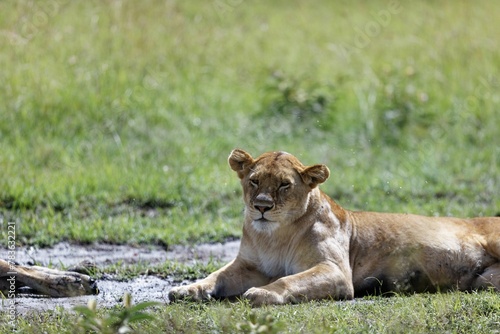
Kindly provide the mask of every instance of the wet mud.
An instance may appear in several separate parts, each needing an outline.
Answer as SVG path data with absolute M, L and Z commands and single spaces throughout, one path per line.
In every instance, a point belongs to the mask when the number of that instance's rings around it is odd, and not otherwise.
M 239 241 L 231 241 L 226 243 L 202 244 L 194 246 L 174 246 L 166 250 L 160 246 L 135 247 L 123 245 L 109 245 L 105 244 L 87 245 L 72 245 L 68 243 L 60 243 L 50 248 L 38 249 L 30 247 L 16 249 L 16 261 L 22 264 L 35 264 L 60 268 L 67 268 L 75 265 L 85 260 L 89 260 L 98 266 L 106 266 L 116 263 L 130 264 L 137 263 L 145 263 L 156 264 L 171 260 L 187 263 L 195 261 L 202 262 L 207 262 L 211 259 L 223 262 L 228 262 L 236 256 L 239 248 Z M 16 309 L 18 314 L 25 314 L 32 311 L 55 310 L 59 308 L 70 309 L 78 305 L 86 305 L 90 299 L 96 299 L 98 307 L 110 307 L 121 303 L 125 292 L 131 293 L 134 304 L 144 301 L 157 301 L 163 303 L 168 302 L 167 293 L 174 284 L 168 277 L 164 279 L 154 276 L 141 276 L 128 281 L 119 281 L 110 277 L 98 280 L 99 294 L 95 296 L 86 296 L 66 298 L 50 298 L 34 296 L 17 296 L 16 301 Z

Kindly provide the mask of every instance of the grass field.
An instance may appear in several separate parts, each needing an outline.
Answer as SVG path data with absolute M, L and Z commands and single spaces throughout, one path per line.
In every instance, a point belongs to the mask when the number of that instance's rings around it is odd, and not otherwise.
M 500 328 L 500 302 L 497 292 L 476 294 L 463 294 L 417 295 L 405 297 L 377 298 L 351 302 L 322 301 L 282 307 L 268 307 L 253 309 L 244 302 L 229 303 L 225 302 L 214 302 L 210 304 L 176 304 L 158 307 L 154 309 L 155 320 L 140 323 L 134 328 L 139 333 L 259 333 L 256 329 L 266 326 L 260 333 L 277 333 L 281 332 L 296 333 L 470 333 L 498 333 Z M 35 314 L 19 319 L 19 328 L 21 333 L 75 333 L 74 329 L 77 317 L 61 310 L 56 310 L 50 313 Z M 105 316 L 106 312 L 101 310 L 100 315 Z
M 499 7 L 493 1 L 336 1 L 177 1 L 62 1 L 0 1 L 0 210 L 0 245 L 7 245 L 7 222 L 17 222 L 16 244 L 46 246 L 63 240 L 79 243 L 177 244 L 219 241 L 240 236 L 242 201 L 237 178 L 225 162 L 231 148 L 240 147 L 256 155 L 269 150 L 285 150 L 298 156 L 305 164 L 326 163 L 333 175 L 321 188 L 346 208 L 446 216 L 490 216 L 500 213 L 500 81 Z M 500 329 L 500 297 L 496 293 L 398 297 L 351 304 L 328 302 L 257 310 L 268 313 L 289 332 L 351 331 L 356 332 L 399 332 L 414 328 L 416 332 L 491 332 Z M 165 330 L 181 330 L 180 324 L 189 324 L 196 331 L 231 331 L 252 312 L 245 303 L 204 305 L 181 304 L 155 310 L 156 324 Z M 66 328 L 71 333 L 72 316 L 62 311 L 21 320 L 24 333 L 43 327 L 50 333 Z M 155 332 L 154 327 L 144 323 L 144 331 Z

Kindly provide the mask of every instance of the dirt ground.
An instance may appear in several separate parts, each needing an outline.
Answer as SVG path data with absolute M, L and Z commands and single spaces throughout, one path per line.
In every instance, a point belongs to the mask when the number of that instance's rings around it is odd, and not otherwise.
M 44 265 L 51 265 L 57 268 L 68 267 L 79 263 L 84 260 L 90 260 L 98 266 L 109 265 L 118 262 L 129 264 L 138 262 L 156 264 L 170 259 L 187 263 L 194 261 L 208 262 L 210 258 L 224 262 L 228 262 L 236 256 L 239 248 L 239 241 L 232 241 L 222 244 L 201 244 L 193 247 L 181 246 L 175 246 L 166 250 L 160 247 L 134 247 L 123 245 L 111 245 L 101 244 L 85 246 L 73 245 L 66 243 L 60 243 L 50 248 L 39 249 L 31 248 L 16 248 L 16 260 L 21 264 L 31 264 L 35 262 Z M 60 307 L 70 309 L 77 305 L 86 305 L 89 299 L 96 299 L 98 306 L 108 307 L 120 303 L 125 292 L 130 292 L 134 303 L 149 301 L 168 302 L 167 293 L 173 285 L 171 280 L 163 279 L 153 276 L 142 276 L 129 281 L 118 281 L 111 278 L 96 281 L 100 292 L 97 296 L 88 296 L 65 298 L 52 298 L 17 296 L 16 301 L 17 314 L 25 314 L 31 311 L 54 310 Z

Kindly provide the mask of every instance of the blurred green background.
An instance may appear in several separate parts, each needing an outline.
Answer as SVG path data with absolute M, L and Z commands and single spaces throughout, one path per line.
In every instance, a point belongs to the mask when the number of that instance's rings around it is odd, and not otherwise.
M 17 244 L 51 245 L 57 241 L 166 244 L 217 241 L 239 237 L 243 206 L 238 180 L 225 161 L 232 148 L 240 147 L 256 155 L 271 150 L 287 150 L 307 164 L 324 163 L 331 168 L 331 177 L 321 188 L 348 209 L 418 213 L 428 215 L 483 216 L 500 213 L 499 67 L 500 9 L 494 1 L 310 1 L 111 1 L 18 1 L 0 1 L 0 216 L 2 237 L 0 244 L 7 244 L 6 222 L 17 222 Z

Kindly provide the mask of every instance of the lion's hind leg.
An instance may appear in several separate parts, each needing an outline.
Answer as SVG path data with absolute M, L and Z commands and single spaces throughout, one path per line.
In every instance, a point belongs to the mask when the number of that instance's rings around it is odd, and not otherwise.
M 494 287 L 498 291 L 500 292 L 500 262 L 498 262 L 486 268 L 484 272 L 479 275 L 474 282 L 473 287 L 475 289 L 486 289 Z
M 488 223 L 486 231 L 486 241 L 483 245 L 485 251 L 497 261 L 488 267 L 477 277 L 473 283 L 473 289 L 487 289 L 493 287 L 500 292 L 500 219 L 496 218 L 492 223 L 491 218 L 487 221 Z
M 493 233 L 488 235 L 486 240 L 486 244 L 483 246 L 488 253 L 494 257 L 500 262 L 500 233 Z M 500 230 L 500 220 L 497 225 Z

